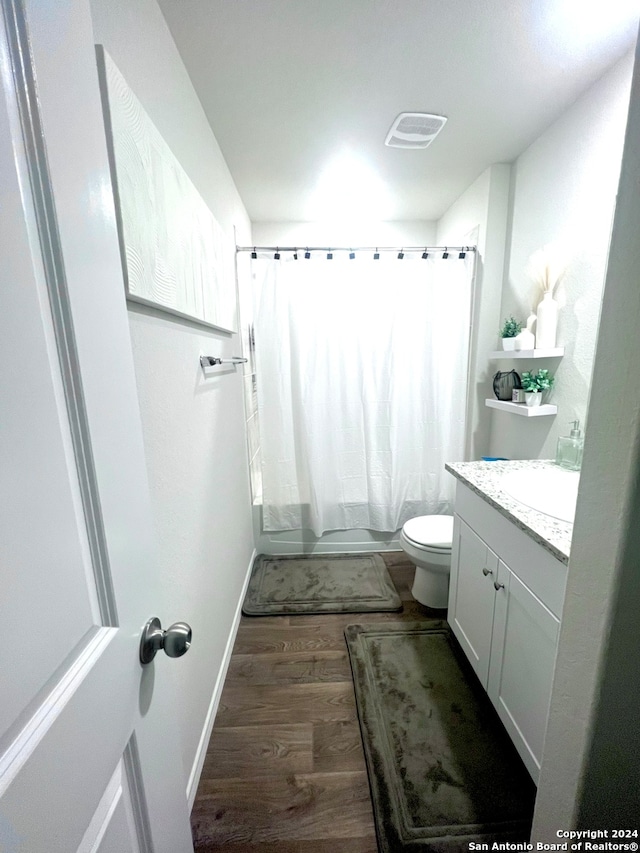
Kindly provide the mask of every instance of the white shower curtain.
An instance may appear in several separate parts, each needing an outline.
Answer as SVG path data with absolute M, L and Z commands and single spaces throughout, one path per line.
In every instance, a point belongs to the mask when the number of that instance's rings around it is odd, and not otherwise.
M 379 261 L 358 252 L 355 259 L 315 254 L 310 258 L 253 261 L 257 300 L 255 324 L 256 363 L 263 484 L 263 521 L 265 530 L 310 528 L 317 536 L 328 530 L 361 528 L 379 531 L 397 531 L 410 516 L 451 511 L 454 479 L 444 470 L 444 462 L 463 459 L 470 311 L 474 253 L 443 259 L 440 252 L 426 259 L 382 253 Z

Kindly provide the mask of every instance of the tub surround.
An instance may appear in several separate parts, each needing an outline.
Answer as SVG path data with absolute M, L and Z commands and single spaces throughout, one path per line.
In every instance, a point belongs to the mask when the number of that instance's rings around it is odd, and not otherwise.
M 567 565 L 569 558 L 573 525 L 553 518 L 528 507 L 511 497 L 502 487 L 502 478 L 508 473 L 514 470 L 556 468 L 555 463 L 549 460 L 518 460 L 489 462 L 479 461 L 445 464 L 446 470 L 552 554 L 557 559 Z

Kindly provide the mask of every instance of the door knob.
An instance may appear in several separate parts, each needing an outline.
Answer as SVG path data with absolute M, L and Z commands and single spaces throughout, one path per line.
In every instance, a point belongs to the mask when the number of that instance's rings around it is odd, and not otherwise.
M 500 589 L 505 587 L 505 584 L 503 583 L 499 583 L 496 581 L 494 581 L 494 584 L 493 584 L 496 591 L 499 591 Z
M 162 648 L 169 657 L 179 657 L 185 654 L 191 645 L 192 633 L 191 627 L 186 622 L 177 622 L 173 624 L 165 631 L 161 628 L 161 622 L 157 617 L 153 617 L 146 623 L 141 636 L 139 657 L 142 664 L 148 664 L 153 660 L 157 652 Z
M 486 567 L 482 569 L 482 572 L 485 577 L 493 574 L 493 571 L 488 569 Z

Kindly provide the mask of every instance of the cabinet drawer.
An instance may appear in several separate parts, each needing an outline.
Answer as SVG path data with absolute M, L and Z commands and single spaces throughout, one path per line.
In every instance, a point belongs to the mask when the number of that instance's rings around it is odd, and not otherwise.
M 455 511 L 487 544 L 511 569 L 556 617 L 560 618 L 563 605 L 568 567 L 498 511 L 461 482 L 457 480 Z

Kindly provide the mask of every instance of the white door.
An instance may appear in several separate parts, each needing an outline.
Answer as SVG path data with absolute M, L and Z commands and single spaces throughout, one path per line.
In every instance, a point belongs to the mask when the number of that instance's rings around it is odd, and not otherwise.
M 181 853 L 192 849 L 183 769 L 180 763 L 172 709 L 154 704 L 154 681 L 170 678 L 169 668 L 181 665 L 162 654 L 144 668 L 138 654 L 142 625 L 155 614 L 166 623 L 189 615 L 156 613 L 151 519 L 121 270 L 100 105 L 88 0 L 0 0 L 0 465 L 0 610 L 0 850 L 4 853 L 71 853 L 75 851 Z
M 449 603 L 449 621 L 453 631 L 460 643 L 482 684 L 486 689 L 491 648 L 495 593 L 493 582 L 497 576 L 498 558 L 475 532 L 457 516 L 455 516 Z
M 494 630 L 488 688 L 489 696 L 536 784 L 538 779 L 548 716 L 560 624 L 558 620 L 527 586 L 500 560 L 498 576 L 499 588 L 496 595 Z

